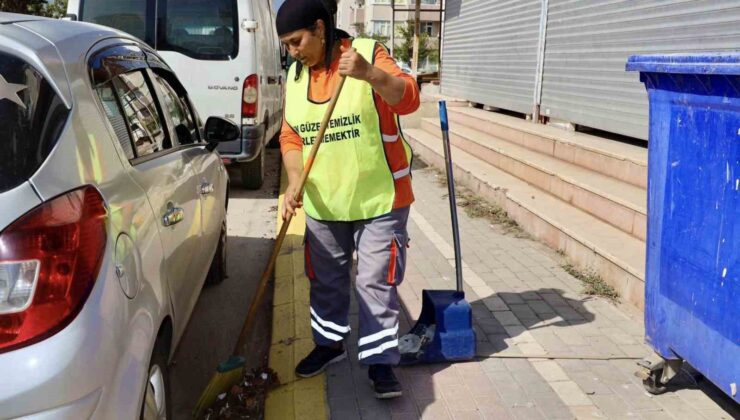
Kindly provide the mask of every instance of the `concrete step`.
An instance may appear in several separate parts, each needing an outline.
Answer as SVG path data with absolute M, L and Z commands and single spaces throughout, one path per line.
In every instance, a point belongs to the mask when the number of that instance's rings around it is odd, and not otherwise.
M 452 143 L 461 149 L 496 167 L 517 177 L 604 221 L 641 240 L 645 241 L 646 229 L 646 190 L 636 186 L 529 148 L 496 137 L 468 126 L 450 124 L 450 136 Z M 422 128 L 437 137 L 441 137 L 440 124 L 436 118 L 424 118 L 422 122 Z
M 583 269 L 593 270 L 618 291 L 624 300 L 642 309 L 644 304 L 645 243 L 615 227 L 551 195 L 457 147 L 451 146 L 456 180 L 467 186 L 472 190 L 502 207 L 524 230 L 555 249 L 563 251 L 574 264 Z M 405 133 L 415 152 L 422 160 L 439 168 L 444 168 L 442 144 L 437 137 L 421 129 L 406 129 Z
M 449 117 L 452 125 L 459 124 L 475 128 L 502 139 L 583 167 L 643 188 L 647 186 L 647 148 L 640 147 L 582 133 L 568 131 L 558 128 L 530 122 L 503 114 L 485 111 L 480 109 L 455 107 L 449 109 Z

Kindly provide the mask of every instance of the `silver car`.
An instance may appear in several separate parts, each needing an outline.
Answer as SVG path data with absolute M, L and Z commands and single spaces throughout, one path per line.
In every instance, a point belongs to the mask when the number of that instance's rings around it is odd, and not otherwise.
M 0 418 L 57 419 L 109 419 L 168 418 L 168 388 L 167 366 L 205 282 L 218 283 L 225 277 L 226 212 L 228 199 L 228 175 L 211 139 L 231 140 L 240 137 L 237 125 L 214 116 L 202 127 L 186 92 L 166 63 L 141 41 L 121 32 L 95 25 L 0 13 L 0 266 Z

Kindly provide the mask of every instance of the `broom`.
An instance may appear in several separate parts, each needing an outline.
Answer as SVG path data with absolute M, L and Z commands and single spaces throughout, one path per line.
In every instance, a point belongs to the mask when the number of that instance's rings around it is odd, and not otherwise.
M 267 284 L 273 273 L 274 266 L 292 218 L 292 214 L 288 213 L 274 244 L 271 256 L 259 282 L 257 290 L 251 301 L 250 308 L 235 346 L 229 359 L 221 363 L 217 367 L 216 372 L 212 377 L 197 403 L 194 410 L 194 417 L 199 418 L 205 409 L 211 406 L 219 395 L 230 390 L 232 386 L 237 385 L 242 377 L 245 364 L 245 358 L 239 355 L 251 331 L 258 307 L 263 297 Z M 317 135 L 302 172 L 299 189 L 296 193 L 295 197 L 296 201 L 302 196 L 305 185 L 319 148 L 323 140 L 326 129 L 344 84 L 346 77 L 341 76 L 326 110 Z

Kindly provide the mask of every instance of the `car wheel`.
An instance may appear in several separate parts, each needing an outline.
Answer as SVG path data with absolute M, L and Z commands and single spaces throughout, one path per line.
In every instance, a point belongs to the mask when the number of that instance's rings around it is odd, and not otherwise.
M 243 187 L 247 189 L 254 190 L 261 188 L 264 180 L 264 167 L 265 153 L 263 148 L 260 152 L 259 156 L 249 162 L 241 163 L 241 178 Z
M 146 386 L 145 394 L 140 418 L 143 420 L 167 420 L 171 418 L 169 373 L 167 363 L 167 353 L 166 348 L 159 340 L 154 349 L 151 359 L 145 386 Z
M 227 272 L 227 223 L 225 217 L 222 225 L 217 249 L 210 266 L 206 280 L 206 284 L 213 285 L 221 283 L 228 277 Z

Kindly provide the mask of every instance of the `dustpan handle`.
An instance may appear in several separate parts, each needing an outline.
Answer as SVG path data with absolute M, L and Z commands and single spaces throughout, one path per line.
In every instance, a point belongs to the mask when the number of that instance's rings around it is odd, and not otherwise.
M 456 279 L 456 287 L 458 292 L 463 291 L 463 280 L 461 256 L 459 233 L 453 171 L 450 146 L 448 120 L 446 105 L 446 101 L 443 100 L 439 102 L 439 109 L 444 151 L 446 175 L 447 181 L 453 237 L 455 257 Z

